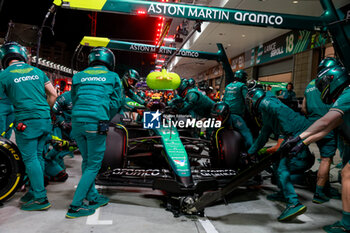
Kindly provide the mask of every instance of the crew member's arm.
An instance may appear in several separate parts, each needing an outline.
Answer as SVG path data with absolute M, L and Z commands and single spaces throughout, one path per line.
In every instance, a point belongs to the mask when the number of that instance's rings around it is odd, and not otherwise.
M 248 151 L 248 154 L 254 154 L 258 152 L 267 142 L 268 141 L 270 136 L 272 132 L 272 130 L 270 126 L 268 125 L 263 125 L 263 126 L 260 132 L 258 137 L 257 138 L 254 142 L 253 144 Z
M 178 111 L 181 113 L 186 113 L 190 111 L 197 103 L 199 98 L 198 94 L 194 93 L 189 93 L 188 95 L 187 93 L 186 100 L 185 99 L 184 103 L 183 107 Z
M 299 136 L 302 140 L 305 139 L 303 142 L 306 146 L 321 139 L 325 136 L 331 131 L 343 123 L 342 116 L 343 116 L 343 112 L 341 110 L 337 109 L 331 109 L 328 113 L 318 120 L 313 124 L 305 131 L 301 134 Z
M 50 81 L 49 81 L 45 83 L 45 90 L 47 97 L 47 101 L 50 107 L 51 108 L 52 108 L 55 102 L 57 97 L 57 93 Z
M 63 96 L 61 95 L 62 96 L 58 96 L 52 109 L 53 112 L 56 116 L 56 121 L 59 125 L 63 123 L 65 119 L 64 118 L 63 114 L 64 104 L 65 104 L 64 101 L 65 100 Z
M 142 105 L 145 105 L 145 100 L 144 100 L 138 95 L 137 95 L 131 88 L 127 90 L 127 96 L 136 102 Z
M 110 119 L 114 119 L 112 118 L 119 112 L 121 108 L 125 103 L 125 99 L 124 90 L 120 81 L 119 78 L 116 81 L 114 90 L 111 96 L 110 97 Z

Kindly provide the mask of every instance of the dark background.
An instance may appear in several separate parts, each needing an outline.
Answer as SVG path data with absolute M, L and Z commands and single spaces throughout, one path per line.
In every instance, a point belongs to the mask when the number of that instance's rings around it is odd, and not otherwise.
M 105 37 L 133 42 L 154 44 L 156 31 L 156 18 L 107 13 L 97 13 L 97 25 L 96 36 Z M 56 42 L 61 42 L 65 43 L 68 56 L 72 57 L 74 50 L 84 36 L 91 36 L 91 20 L 88 15 L 92 12 L 74 10 L 70 10 L 59 8 L 57 12 L 54 29 L 55 35 L 53 36 L 49 29 L 45 28 L 42 39 L 42 46 L 47 47 L 54 46 Z M 8 24 L 11 19 L 15 23 L 21 23 L 35 25 L 40 27 L 45 16 L 49 8 L 52 4 L 52 1 L 35 0 L 31 1 L 21 0 L 0 0 L 0 7 L 2 3 L 0 10 L 0 37 L 5 37 L 8 28 Z M 154 68 L 154 58 L 153 54 L 148 54 L 114 51 L 116 56 L 117 66 L 116 71 L 121 75 L 127 68 L 136 68 L 143 76 L 147 75 L 150 70 Z M 66 59 L 65 64 L 61 64 L 71 68 L 70 59 Z M 83 50 L 88 54 L 88 49 Z

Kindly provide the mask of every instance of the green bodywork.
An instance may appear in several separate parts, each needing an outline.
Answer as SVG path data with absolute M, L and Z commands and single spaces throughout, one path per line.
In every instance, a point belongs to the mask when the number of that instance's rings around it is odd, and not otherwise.
M 191 172 L 190 165 L 187 153 L 180 139 L 179 134 L 176 128 L 164 128 L 162 127 L 158 129 L 154 129 L 157 135 L 162 137 L 161 141 L 162 141 L 166 155 L 165 157 L 170 165 L 177 176 L 182 177 L 187 177 L 191 176 Z
M 131 107 L 144 107 L 144 106 L 134 101 L 127 101 L 125 104 L 129 105 Z

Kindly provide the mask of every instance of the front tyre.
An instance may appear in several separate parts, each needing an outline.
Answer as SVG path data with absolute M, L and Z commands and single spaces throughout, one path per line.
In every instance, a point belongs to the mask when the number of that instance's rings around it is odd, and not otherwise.
M 19 150 L 15 144 L 6 138 L 0 137 L 0 202 L 4 202 L 12 196 L 22 184 L 23 179 L 25 171 L 24 165 Z
M 214 152 L 211 156 L 211 161 L 212 167 L 220 168 L 235 169 L 238 167 L 239 162 L 239 158 L 241 150 L 241 146 L 243 146 L 242 136 L 236 130 L 222 128 L 217 131 L 214 136 Z

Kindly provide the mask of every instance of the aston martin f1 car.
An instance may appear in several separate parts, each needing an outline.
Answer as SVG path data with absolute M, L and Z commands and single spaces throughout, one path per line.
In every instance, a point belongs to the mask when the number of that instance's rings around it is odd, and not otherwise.
M 233 129 L 220 128 L 212 129 L 210 135 L 204 138 L 196 128 L 181 128 L 161 126 L 149 129 L 142 126 L 148 112 L 144 112 L 142 121 L 136 121 L 118 116 L 111 121 L 106 143 L 106 151 L 100 172 L 96 180 L 96 184 L 110 186 L 128 186 L 147 187 L 164 191 L 168 197 L 175 215 L 181 212 L 185 205 L 192 203 L 206 191 L 215 190 L 227 184 L 230 179 L 236 175 L 238 170 L 245 164 L 241 146 L 243 144 L 241 135 Z M 194 119 L 189 116 L 180 116 L 168 114 L 162 109 L 156 109 L 163 113 L 163 121 L 184 121 Z M 153 109 L 157 104 L 153 104 Z

